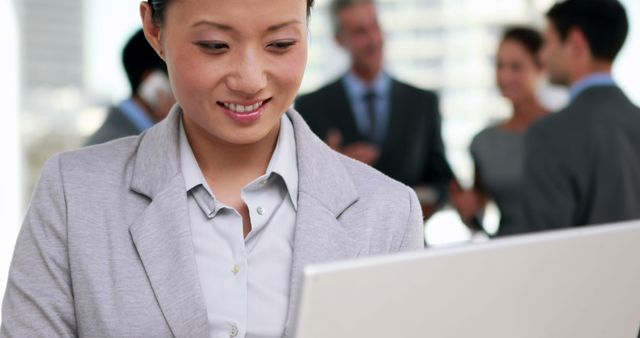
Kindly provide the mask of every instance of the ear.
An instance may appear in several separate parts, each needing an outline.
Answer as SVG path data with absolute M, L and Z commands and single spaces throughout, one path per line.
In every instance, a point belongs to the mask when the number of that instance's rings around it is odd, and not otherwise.
M 143 26 L 144 35 L 151 46 L 164 61 L 164 55 L 161 40 L 161 27 L 154 21 L 153 16 L 153 12 L 150 4 L 146 1 L 142 1 L 140 5 L 140 14 Z
M 585 55 L 591 55 L 591 50 L 588 42 L 583 32 L 579 29 L 574 27 L 570 29 L 566 39 L 566 43 L 569 47 L 572 54 L 577 57 Z

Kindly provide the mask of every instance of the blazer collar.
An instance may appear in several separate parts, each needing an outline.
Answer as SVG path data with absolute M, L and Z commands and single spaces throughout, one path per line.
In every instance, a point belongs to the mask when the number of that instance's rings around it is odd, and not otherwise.
M 286 113 L 292 122 L 296 139 L 297 156 L 299 177 L 299 192 L 303 192 L 315 197 L 319 201 L 336 216 L 340 215 L 344 210 L 358 199 L 358 194 L 346 168 L 340 160 L 338 155 L 313 133 L 298 112 L 291 109 Z M 165 119 L 144 133 L 141 140 L 135 161 L 131 186 L 133 190 L 151 198 L 158 194 L 174 176 L 180 174 L 179 149 L 179 124 L 181 116 L 181 108 L 176 105 Z
M 337 218 L 343 211 L 358 199 L 358 192 L 345 166 L 339 159 L 339 155 L 332 150 L 312 132 L 299 113 L 291 108 L 287 113 L 293 124 L 296 138 L 299 178 L 299 192 L 308 194 L 313 197 L 326 208 Z
M 142 215 L 129 229 L 159 304 L 175 336 L 206 337 L 208 330 L 206 308 L 200 286 L 188 218 L 187 199 L 179 163 L 179 123 L 182 110 L 176 105 L 166 118 L 143 134 L 135 160 L 131 186 L 133 190 L 150 198 L 151 202 Z M 287 114 L 293 125 L 296 142 L 298 169 L 298 207 L 294 239 L 289 308 L 285 336 L 292 333 L 302 281 L 302 269 L 309 264 L 357 257 L 359 252 L 357 229 L 350 228 L 348 224 L 342 224 L 337 218 L 359 198 L 357 190 L 341 158 L 313 133 L 300 115 L 291 108 Z
M 208 337 L 207 313 L 199 281 L 188 214 L 187 199 L 184 183 L 179 167 L 179 131 L 180 107 L 174 106 L 168 117 L 142 134 L 135 160 L 131 183 L 131 189 L 150 198 L 150 203 L 140 216 L 128 229 L 135 245 L 161 310 L 172 332 L 175 337 Z
M 170 180 L 180 172 L 179 159 L 179 125 L 181 114 L 181 110 L 179 106 L 175 105 L 167 117 L 162 121 L 142 134 L 140 144 L 136 156 L 131 185 L 133 190 L 146 196 L 152 198 L 161 191 Z

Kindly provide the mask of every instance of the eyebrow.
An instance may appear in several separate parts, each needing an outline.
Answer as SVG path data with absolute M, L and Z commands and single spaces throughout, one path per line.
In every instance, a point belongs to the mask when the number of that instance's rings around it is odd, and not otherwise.
M 235 29 L 231 26 L 211 21 L 203 20 L 194 24 L 192 27 L 196 27 L 204 25 L 205 26 L 210 26 L 218 29 L 224 31 L 234 31 Z M 267 28 L 267 32 L 273 32 L 294 24 L 301 24 L 300 20 L 293 20 L 271 26 Z
M 290 25 L 299 24 L 301 24 L 302 23 L 298 20 L 293 20 L 279 24 L 271 26 L 267 29 L 270 32 L 276 31 L 280 29 L 284 28 Z

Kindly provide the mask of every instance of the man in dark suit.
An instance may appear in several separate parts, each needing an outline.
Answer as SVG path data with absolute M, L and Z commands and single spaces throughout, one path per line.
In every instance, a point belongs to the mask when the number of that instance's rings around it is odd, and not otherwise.
M 122 62 L 131 87 L 131 97 L 110 109 L 105 120 L 100 128 L 86 140 L 86 145 L 98 144 L 122 137 L 135 135 L 140 133 L 165 117 L 175 102 L 168 80 L 166 66 L 163 60 L 156 54 L 147 41 L 141 28 L 129 39 L 122 52 Z
M 374 3 L 370 0 L 334 0 L 330 6 L 336 41 L 349 52 L 351 60 L 351 70 L 339 79 L 312 93 L 300 97 L 296 102 L 296 107 L 316 134 L 325 140 L 330 146 L 346 155 L 371 165 L 389 176 L 417 189 L 427 215 L 444 200 L 447 187 L 453 176 L 446 159 L 440 129 L 441 124 L 437 97 L 435 93 L 416 88 L 392 78 L 383 69 L 383 34 L 379 24 Z
M 624 7 L 616 0 L 570 0 L 554 5 L 547 14 L 548 19 L 542 56 L 552 82 L 571 87 L 571 101 L 568 107 L 531 127 L 525 138 L 525 164 L 523 209 L 526 219 L 523 225 L 534 230 L 542 230 L 619 221 L 640 218 L 640 109 L 632 104 L 611 77 L 612 63 L 624 43 L 628 29 L 628 23 Z

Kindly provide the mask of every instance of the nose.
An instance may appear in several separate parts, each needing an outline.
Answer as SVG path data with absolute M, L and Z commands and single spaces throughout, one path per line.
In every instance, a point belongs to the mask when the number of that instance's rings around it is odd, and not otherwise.
M 247 50 L 236 56 L 234 61 L 231 67 L 232 71 L 227 78 L 227 84 L 228 88 L 240 95 L 248 97 L 255 96 L 267 86 L 267 77 L 263 61 L 259 53 L 251 50 Z

